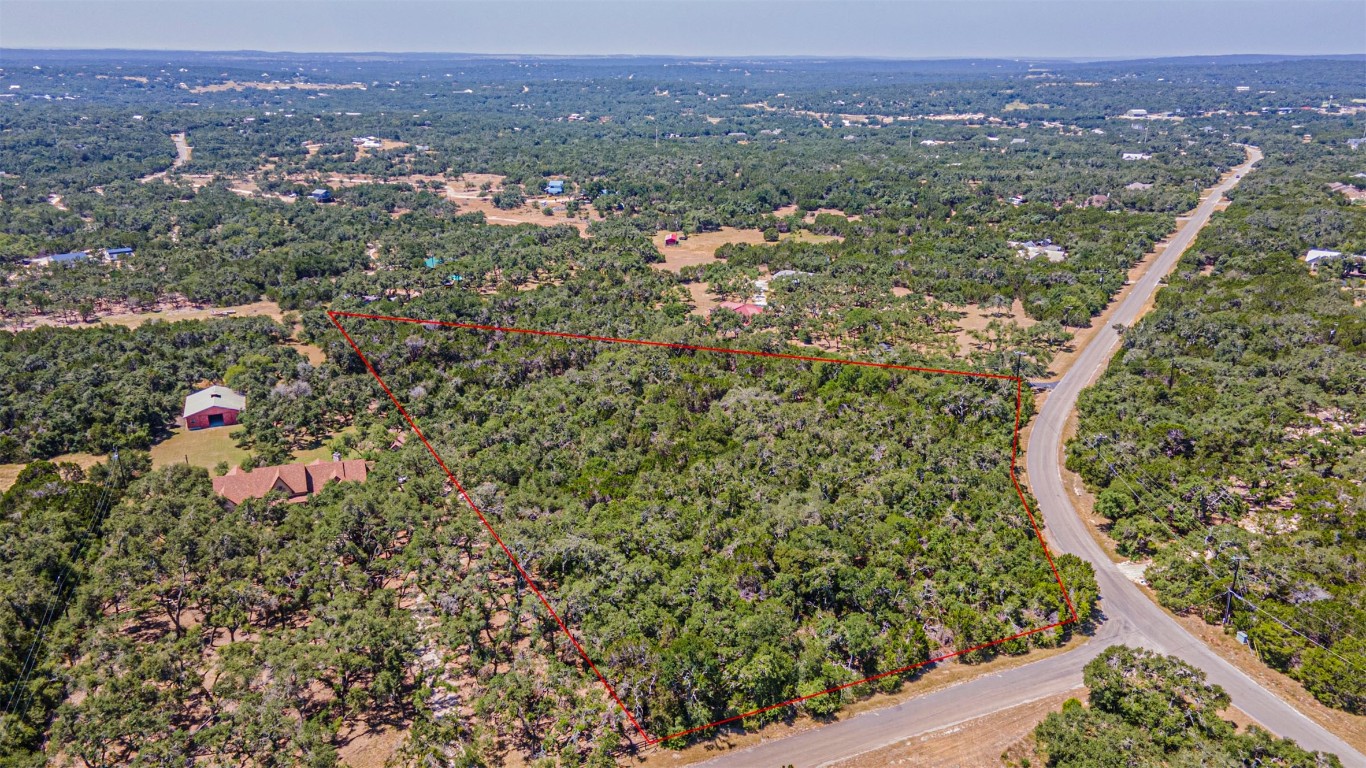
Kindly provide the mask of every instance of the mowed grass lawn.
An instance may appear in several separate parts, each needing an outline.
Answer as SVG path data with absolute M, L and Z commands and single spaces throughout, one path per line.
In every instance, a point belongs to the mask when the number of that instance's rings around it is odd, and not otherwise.
M 174 464 L 186 463 L 212 470 L 221 462 L 227 462 L 230 467 L 237 466 L 249 456 L 248 452 L 237 447 L 230 435 L 237 427 L 229 426 L 191 431 L 183 427 L 174 428 L 171 437 L 153 446 L 149 449 L 154 469 Z M 315 448 L 299 451 L 294 454 L 293 463 L 308 463 L 318 459 L 328 461 L 332 459 L 331 438 L 343 434 L 355 432 L 355 427 L 346 427 Z M 26 463 L 0 464 L 0 494 L 12 487 Z M 105 461 L 107 457 L 81 453 L 53 457 L 52 462 L 73 462 L 87 469 L 97 463 Z
M 236 466 L 248 457 L 248 452 L 237 447 L 230 434 L 237 429 L 234 425 L 191 431 L 183 427 L 175 428 L 171 437 L 153 446 L 150 450 L 153 467 L 160 468 L 171 464 L 184 463 L 209 469 L 226 460 L 230 466 Z
M 191 465 L 203 467 L 211 470 L 221 462 L 225 461 L 231 466 L 237 466 L 249 456 L 248 452 L 237 447 L 230 436 L 238 427 L 230 426 L 190 431 L 182 427 L 174 428 L 172 437 L 153 446 L 150 451 L 154 469 L 173 464 L 187 462 Z M 334 434 L 317 447 L 295 452 L 292 461 L 298 463 L 307 463 L 319 459 L 328 461 L 332 459 L 331 439 L 341 434 L 355 431 L 355 427 L 348 427 L 340 432 Z

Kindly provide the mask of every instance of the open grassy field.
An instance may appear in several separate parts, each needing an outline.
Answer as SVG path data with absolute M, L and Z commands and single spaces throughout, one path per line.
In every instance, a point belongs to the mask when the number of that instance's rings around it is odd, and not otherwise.
M 232 427 L 212 428 L 194 431 L 178 426 L 170 438 L 151 447 L 151 453 L 154 469 L 177 463 L 185 463 L 210 469 L 224 460 L 234 467 L 247 458 L 248 452 L 237 447 L 230 435 L 236 429 Z
M 716 261 L 715 252 L 721 246 L 728 243 L 747 244 L 764 244 L 762 232 L 758 230 L 744 230 L 731 227 L 723 227 L 716 231 L 694 234 L 674 246 L 665 246 L 664 242 L 669 232 L 659 232 L 652 238 L 656 247 L 665 258 L 665 263 L 652 265 L 656 268 L 677 273 L 685 266 L 706 264 Z M 799 242 L 821 243 L 840 239 L 834 236 L 820 235 L 803 230 L 781 234 L 780 241 L 795 240 Z
M 49 460 L 55 463 L 74 463 L 86 469 L 105 460 L 106 457 L 83 453 L 74 453 L 57 456 Z M 11 464 L 0 464 L 0 492 L 6 491 L 13 486 L 19 474 L 27 464 L 23 463 L 15 463 Z

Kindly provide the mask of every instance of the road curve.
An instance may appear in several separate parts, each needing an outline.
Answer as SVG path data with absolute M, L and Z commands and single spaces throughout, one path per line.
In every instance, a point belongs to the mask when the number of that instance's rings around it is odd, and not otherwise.
M 1081 556 L 1095 565 L 1102 598 L 1100 609 L 1105 618 L 1092 638 L 1070 651 L 1003 672 L 990 674 L 888 707 L 722 755 L 702 764 L 711 768 L 819 767 L 903 740 L 1081 686 L 1083 665 L 1112 643 L 1139 645 L 1183 658 L 1205 670 L 1211 682 L 1224 686 L 1237 706 L 1273 732 L 1296 739 L 1304 747 L 1337 753 L 1347 766 L 1366 766 L 1365 757 L 1224 661 L 1167 616 L 1117 570 L 1071 506 L 1060 474 L 1061 432 L 1080 392 L 1105 368 L 1119 341 L 1112 324 L 1130 325 L 1210 217 L 1219 201 L 1263 155 L 1257 148 L 1248 147 L 1248 160 L 1212 190 L 1121 302 L 1106 327 L 1100 329 L 1048 397 L 1035 420 L 1028 447 L 1026 474 L 1045 521 L 1052 547 Z
M 1060 471 L 1062 431 L 1080 393 L 1104 370 L 1120 340 L 1112 325 L 1132 326 L 1161 279 L 1168 274 L 1209 218 L 1220 198 L 1263 156 L 1259 149 L 1248 147 L 1248 160 L 1208 196 L 1117 308 L 1110 323 L 1099 331 L 1046 399 L 1035 420 L 1030 437 L 1026 462 L 1028 481 L 1043 516 L 1050 540 L 1060 550 L 1081 556 L 1095 566 L 1106 615 L 1138 625 L 1143 646 L 1180 657 L 1205 671 L 1209 680 L 1227 689 L 1235 706 L 1278 735 L 1294 739 L 1306 748 L 1336 752 L 1348 766 L 1366 766 L 1366 757 L 1221 658 L 1172 619 L 1120 573 L 1094 539 L 1071 505 Z

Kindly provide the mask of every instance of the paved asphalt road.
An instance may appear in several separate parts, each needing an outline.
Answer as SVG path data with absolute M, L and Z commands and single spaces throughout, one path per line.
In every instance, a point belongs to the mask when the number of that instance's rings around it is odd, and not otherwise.
M 1168 274 L 1207 221 L 1224 193 L 1263 156 L 1259 150 L 1248 148 L 1249 160 L 1205 199 L 1123 301 L 1105 328 L 1101 328 L 1046 400 L 1034 422 L 1027 453 L 1027 479 L 1041 510 L 1052 549 L 1082 556 L 1096 567 L 1105 618 L 1093 638 L 1074 650 L 1001 673 L 992 674 L 832 724 L 724 755 L 702 764 L 710 768 L 765 768 L 821 766 L 909 738 L 1082 686 L 1082 666 L 1111 644 L 1126 643 L 1178 656 L 1206 671 L 1209 680 L 1226 688 L 1236 706 L 1277 734 L 1295 739 L 1304 747 L 1337 753 L 1348 768 L 1366 767 L 1366 758 L 1222 659 L 1170 618 L 1117 570 L 1071 506 L 1059 468 L 1061 432 L 1079 394 L 1105 367 L 1119 342 L 1113 324 L 1131 325 L 1164 276 Z

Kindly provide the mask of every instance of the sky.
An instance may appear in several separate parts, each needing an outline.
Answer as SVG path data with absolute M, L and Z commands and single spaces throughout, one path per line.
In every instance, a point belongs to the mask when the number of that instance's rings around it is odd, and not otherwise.
M 566 55 L 790 56 L 920 58 L 989 57 L 1123 58 L 1230 53 L 1320 54 L 1366 53 L 1366 0 L 572 0 L 169 0 L 0 0 L 0 48 L 111 48 L 203 50 L 443 52 Z

